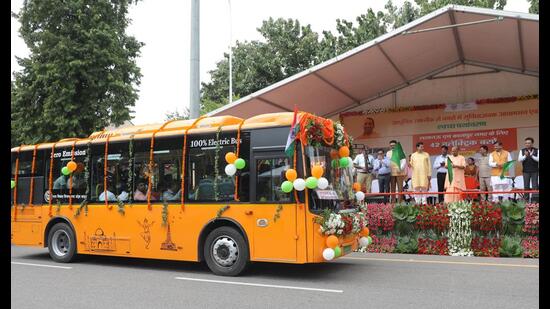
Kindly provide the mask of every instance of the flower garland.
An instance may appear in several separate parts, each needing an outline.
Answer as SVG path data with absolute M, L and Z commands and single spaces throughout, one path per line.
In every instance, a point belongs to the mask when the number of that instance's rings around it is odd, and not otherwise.
M 134 150 L 134 143 L 133 134 L 130 138 L 128 152 L 129 159 L 128 164 L 128 175 L 127 188 L 129 193 L 128 200 L 131 205 L 133 202 L 133 195 L 134 169 L 134 154 L 133 156 Z
M 450 223 L 448 233 L 448 242 L 450 255 L 455 256 L 473 256 L 473 251 L 471 250 L 472 232 L 471 226 L 472 216 L 472 206 L 470 202 L 466 201 L 460 201 L 448 204 L 448 215 L 450 218 Z
M 344 231 L 345 223 L 342 218 L 343 215 L 332 212 L 328 209 L 325 209 L 321 214 L 321 216 L 315 218 L 315 223 L 320 224 L 320 233 L 324 235 L 339 235 L 337 236 L 343 235 Z
M 214 194 L 214 198 L 217 202 L 218 201 L 219 197 L 219 190 L 218 186 L 219 176 L 219 157 L 221 148 L 220 143 L 220 138 L 221 126 L 219 126 L 216 132 L 216 141 L 215 156 L 214 160 L 215 164 L 214 169 L 214 182 L 213 186 Z
M 165 198 L 163 201 L 162 216 L 162 226 L 166 226 L 166 225 L 168 218 L 168 203 Z

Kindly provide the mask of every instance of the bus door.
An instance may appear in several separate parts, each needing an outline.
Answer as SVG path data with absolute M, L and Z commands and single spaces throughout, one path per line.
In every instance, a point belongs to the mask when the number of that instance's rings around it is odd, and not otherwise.
M 265 260 L 291 262 L 295 262 L 297 258 L 297 208 L 292 193 L 283 193 L 280 186 L 285 179 L 285 171 L 290 168 L 291 160 L 285 156 L 284 151 L 263 151 L 253 151 L 253 159 L 251 163 L 252 180 L 251 184 L 253 193 L 252 200 L 255 205 L 253 209 L 254 226 L 253 231 L 253 248 L 251 248 L 251 259 L 256 260 Z
M 43 153 L 38 151 L 34 173 L 32 170 L 32 165 L 33 155 L 31 150 L 19 153 L 18 173 L 17 186 L 11 190 L 12 220 L 12 241 L 17 244 L 22 245 L 38 245 L 42 244 L 42 210 L 44 181 L 43 168 L 42 162 L 43 158 Z M 15 162 L 17 155 L 12 155 L 12 179 L 15 179 Z M 14 211 L 17 206 L 17 213 Z M 31 193 L 31 184 L 33 188 Z M 13 200 L 15 195 L 16 201 Z

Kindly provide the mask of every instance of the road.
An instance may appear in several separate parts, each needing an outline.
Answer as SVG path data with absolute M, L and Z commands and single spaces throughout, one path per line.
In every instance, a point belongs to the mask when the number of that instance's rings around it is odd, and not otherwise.
M 418 308 L 426 309 L 431 308 L 539 308 L 539 259 L 459 257 L 415 255 L 354 253 L 330 263 L 301 265 L 262 263 L 253 264 L 243 277 L 221 277 L 211 274 L 206 267 L 198 263 L 90 256 L 81 256 L 76 263 L 60 264 L 51 261 L 46 249 L 18 247 L 12 246 L 11 285 L 11 304 L 13 308 L 217 308 Z

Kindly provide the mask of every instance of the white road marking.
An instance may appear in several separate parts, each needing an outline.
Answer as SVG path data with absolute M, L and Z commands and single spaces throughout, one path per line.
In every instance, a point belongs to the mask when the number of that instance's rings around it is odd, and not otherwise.
M 49 265 L 41 264 L 26 263 L 18 262 L 11 262 L 12 264 L 21 265 L 33 266 L 42 267 L 56 268 L 67 269 L 72 269 L 72 267 L 64 266 Z
M 302 287 L 290 286 L 278 285 L 264 284 L 252 283 L 240 282 L 228 281 L 216 280 L 202 279 L 183 277 L 175 277 L 175 279 L 182 280 L 194 281 L 205 282 L 217 283 L 228 284 L 238 285 L 253 286 L 273 288 L 288 289 L 302 290 L 313 291 L 325 292 L 334 293 L 343 293 L 343 290 L 326 289 L 314 288 Z
M 367 260 L 383 261 L 404 262 L 423 263 L 446 264 L 454 264 L 467 265 L 490 266 L 516 267 L 525 268 L 539 268 L 539 265 L 519 264 L 492 263 L 471 262 L 451 261 L 424 260 L 404 259 L 377 258 L 371 258 L 349 257 L 342 257 L 339 259 L 344 259 Z

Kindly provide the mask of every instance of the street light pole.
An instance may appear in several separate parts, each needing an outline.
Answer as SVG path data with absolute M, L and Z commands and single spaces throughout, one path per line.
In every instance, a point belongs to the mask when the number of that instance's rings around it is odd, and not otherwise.
M 231 0 L 228 0 L 229 10 L 229 20 L 230 18 L 229 25 L 230 34 L 229 45 L 229 104 L 233 103 L 232 102 L 232 92 L 233 94 L 232 85 L 232 15 L 231 4 Z
M 200 114 L 200 42 L 200 13 L 199 0 L 192 0 L 191 5 L 191 28 L 190 61 L 190 119 L 198 118 Z

